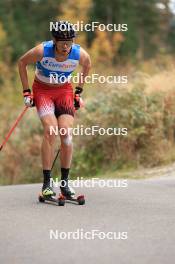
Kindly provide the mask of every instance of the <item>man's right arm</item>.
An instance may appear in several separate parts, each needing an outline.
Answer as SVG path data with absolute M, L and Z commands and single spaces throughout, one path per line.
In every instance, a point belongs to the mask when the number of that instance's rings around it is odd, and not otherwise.
M 27 71 L 27 65 L 30 64 L 36 63 L 36 62 L 41 60 L 43 57 L 43 44 L 41 44 L 33 48 L 27 52 L 21 57 L 20 58 L 18 62 L 18 67 L 21 80 L 23 88 L 23 90 L 25 90 L 29 89 L 29 85 Z

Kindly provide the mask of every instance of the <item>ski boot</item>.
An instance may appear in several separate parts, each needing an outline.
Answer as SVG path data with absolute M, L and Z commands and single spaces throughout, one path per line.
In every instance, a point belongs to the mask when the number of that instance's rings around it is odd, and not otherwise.
M 61 194 L 66 198 L 70 198 L 74 196 L 75 196 L 75 190 L 74 192 L 73 188 L 69 187 L 68 182 L 67 180 L 65 185 L 64 183 L 65 186 L 60 186 Z
M 56 196 L 56 194 L 53 190 L 53 189 L 50 185 L 50 183 L 46 184 L 43 184 L 42 191 L 42 195 L 45 196 Z
M 50 202 L 56 203 L 56 204 L 60 206 L 64 206 L 65 204 L 65 199 L 63 195 L 59 195 L 58 197 L 54 197 L 56 196 L 56 193 L 55 193 L 50 185 L 51 184 L 43 184 L 42 191 L 43 192 L 39 194 L 38 198 L 39 202 L 44 203 L 45 201 Z
M 65 180 L 61 180 L 61 187 L 60 185 L 61 194 L 64 197 L 65 201 L 69 201 L 78 203 L 79 205 L 83 205 L 85 204 L 85 200 L 84 195 L 80 195 L 77 197 L 75 197 L 75 192 L 72 187 L 69 187 L 68 183 L 68 179 L 63 179 Z

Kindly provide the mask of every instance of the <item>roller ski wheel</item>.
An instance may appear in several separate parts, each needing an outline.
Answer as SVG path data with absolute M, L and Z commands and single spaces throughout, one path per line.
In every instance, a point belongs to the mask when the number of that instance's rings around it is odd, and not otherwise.
M 60 206 L 64 206 L 65 204 L 65 197 L 61 194 L 60 193 L 58 200 L 58 205 Z
M 80 195 L 77 197 L 77 201 L 79 205 L 84 205 L 85 204 L 85 200 L 84 195 Z
M 65 196 L 62 194 L 60 195 L 63 195 L 65 200 L 66 201 L 70 201 L 78 203 L 78 205 L 84 205 L 85 203 L 85 199 L 84 195 L 80 195 L 76 197 L 75 195 L 67 196 Z
M 44 203 L 45 201 L 55 203 L 59 206 L 64 206 L 65 204 L 65 198 L 61 195 L 60 194 L 57 198 L 54 196 L 49 195 L 45 196 L 41 193 L 40 193 L 38 197 L 39 202 Z
M 42 195 L 43 194 L 39 194 L 38 198 L 39 202 L 44 203 L 45 201 L 45 200 Z

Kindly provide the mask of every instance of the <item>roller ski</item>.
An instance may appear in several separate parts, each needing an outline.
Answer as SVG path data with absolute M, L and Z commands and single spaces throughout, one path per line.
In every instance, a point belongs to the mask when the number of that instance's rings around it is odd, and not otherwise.
M 65 204 L 65 200 L 63 196 L 63 195 L 60 194 L 57 198 L 56 195 L 57 194 L 53 191 L 52 187 L 48 186 L 42 188 L 42 192 L 40 193 L 38 198 L 39 202 L 43 202 L 47 201 L 49 202 L 53 202 L 60 206 L 64 206 Z
M 45 201 L 50 202 L 56 203 L 58 206 L 64 206 L 65 204 L 65 198 L 60 194 L 58 197 L 50 195 L 45 196 L 41 193 L 40 193 L 38 198 L 39 202 L 44 203 Z
M 68 186 L 68 181 L 66 180 L 64 180 L 65 186 L 60 186 L 61 193 L 60 196 L 63 197 L 64 197 L 65 201 L 70 201 L 78 203 L 80 205 L 84 205 L 85 203 L 85 199 L 84 195 L 75 196 L 77 195 L 75 195 L 75 191 L 73 190 L 74 189 Z

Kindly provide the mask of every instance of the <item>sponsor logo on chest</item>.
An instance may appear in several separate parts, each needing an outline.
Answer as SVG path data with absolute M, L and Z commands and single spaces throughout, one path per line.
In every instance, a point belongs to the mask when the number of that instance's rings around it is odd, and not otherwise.
M 54 59 L 55 60 L 44 59 L 41 63 L 43 67 L 44 67 L 50 70 L 62 70 L 75 69 L 75 68 L 77 65 L 77 63 L 75 62 L 70 61 L 72 60 L 68 60 L 64 62 L 58 62 Z

